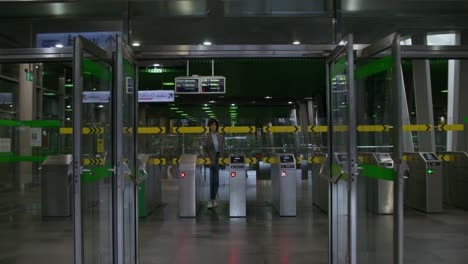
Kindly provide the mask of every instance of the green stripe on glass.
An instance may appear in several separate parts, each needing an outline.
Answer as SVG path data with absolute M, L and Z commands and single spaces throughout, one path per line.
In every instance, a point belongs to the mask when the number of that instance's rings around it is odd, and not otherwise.
M 109 81 L 111 78 L 111 73 L 109 69 L 104 66 L 97 63 L 89 59 L 84 58 L 83 60 L 82 69 L 84 75 L 86 74 L 90 74 L 105 81 Z
M 465 117 L 464 120 L 465 123 L 468 123 L 468 117 Z
M 139 217 L 144 217 L 146 216 L 148 212 L 146 212 L 146 194 L 145 187 L 146 181 L 144 181 L 140 183 L 138 187 L 138 203 Z
M 13 120 L 0 120 L 0 126 L 20 126 L 39 127 L 60 127 L 60 121 L 58 120 L 23 120 L 19 121 Z
M 3 162 L 43 162 L 46 158 L 46 156 L 0 156 L 0 163 Z
M 369 77 L 378 73 L 381 73 L 386 71 L 392 68 L 393 63 L 392 58 L 391 56 L 386 56 L 381 58 L 364 65 L 357 67 L 355 71 L 355 78 L 356 80 L 360 80 Z
M 393 181 L 394 179 L 394 169 L 382 168 L 376 165 L 374 165 L 360 164 L 359 167 L 363 168 L 363 171 L 359 175 L 371 178 Z
M 126 76 L 130 77 L 135 78 L 135 73 L 134 68 L 126 59 L 124 62 L 124 71 Z
M 103 166 L 101 167 L 90 168 L 92 172 L 83 172 L 82 179 L 83 182 L 88 183 L 94 182 L 102 179 L 107 178 L 112 176 L 112 172 L 111 172 L 108 170 L 112 167 L 108 166 Z
M 342 57 L 336 62 L 332 65 L 331 70 L 331 79 L 335 78 L 337 75 L 342 74 L 344 73 L 346 66 L 346 62 L 345 58 Z

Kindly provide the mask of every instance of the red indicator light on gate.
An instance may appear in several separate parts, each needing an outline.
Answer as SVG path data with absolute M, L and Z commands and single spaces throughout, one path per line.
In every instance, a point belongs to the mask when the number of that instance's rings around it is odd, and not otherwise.
M 181 171 L 180 174 L 180 178 L 185 178 L 186 174 L 186 172 Z
M 284 177 L 287 175 L 286 172 L 287 171 L 281 171 L 281 176 Z
M 230 173 L 231 177 L 236 177 L 236 172 L 235 171 Z

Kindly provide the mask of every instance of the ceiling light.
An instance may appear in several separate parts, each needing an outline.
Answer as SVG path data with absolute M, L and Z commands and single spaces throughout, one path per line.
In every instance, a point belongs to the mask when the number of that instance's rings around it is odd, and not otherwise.
M 263 98 L 268 99 L 272 99 L 272 97 L 270 96 L 266 96 Z
M 55 44 L 55 47 L 58 48 L 63 48 L 64 47 L 63 44 L 59 43 Z
M 135 42 L 131 44 L 133 45 L 131 46 L 138 47 L 141 45 L 139 42 Z
M 209 41 L 205 41 L 204 40 L 203 45 L 208 46 L 212 45 L 213 44 Z
M 296 40 L 292 42 L 292 44 L 297 45 L 301 44 L 300 41 Z
M 216 101 L 213 100 L 209 101 L 209 103 L 216 103 L 214 102 Z
M 288 104 L 293 104 L 293 102 L 291 101 L 289 101 Z
M 156 63 L 152 65 L 155 67 L 157 67 L 162 66 L 160 64 Z

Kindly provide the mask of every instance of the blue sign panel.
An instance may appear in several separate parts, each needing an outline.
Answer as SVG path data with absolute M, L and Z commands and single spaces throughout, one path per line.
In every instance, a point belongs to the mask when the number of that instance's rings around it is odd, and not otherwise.
M 76 32 L 72 33 L 40 33 L 36 34 L 36 48 L 46 48 L 55 47 L 60 44 L 64 47 L 73 47 L 73 41 L 74 37 L 80 36 L 80 35 L 89 40 L 98 46 L 105 49 L 111 49 L 115 48 L 116 35 L 121 34 L 118 32 Z

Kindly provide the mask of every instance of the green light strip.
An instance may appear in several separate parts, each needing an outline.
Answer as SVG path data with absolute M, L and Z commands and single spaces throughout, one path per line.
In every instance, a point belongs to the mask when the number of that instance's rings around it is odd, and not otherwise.
M 390 69 L 392 69 L 393 61 L 391 56 L 386 56 L 371 62 L 367 64 L 357 67 L 355 71 L 355 79 L 358 80 L 364 79 L 373 75 L 384 72 Z
M 110 166 L 100 166 L 102 167 L 97 167 L 91 168 L 91 171 L 93 172 L 83 172 L 82 181 L 85 183 L 89 183 L 97 181 L 102 179 L 107 178 L 112 176 L 112 172 L 108 170 L 112 167 Z
M 58 120 L 24 120 L 20 121 L 12 120 L 0 120 L 0 126 L 20 126 L 39 127 L 60 127 L 60 121 Z
M 465 117 L 464 120 L 465 123 L 468 123 L 468 117 Z
M 3 163 L 12 162 L 43 162 L 46 158 L 46 156 L 0 156 L 0 162 L 5 162 Z
M 335 78 L 337 75 L 342 74 L 345 72 L 346 65 L 346 61 L 344 57 L 341 57 L 337 62 L 332 65 L 331 70 L 331 79 Z
M 382 168 L 376 165 L 361 164 L 358 166 L 364 169 L 361 173 L 360 175 L 370 178 L 380 179 L 389 181 L 393 181 L 394 179 L 394 169 Z

